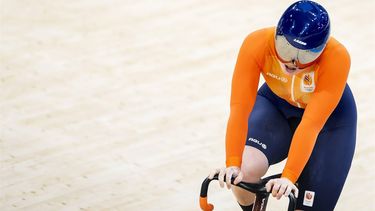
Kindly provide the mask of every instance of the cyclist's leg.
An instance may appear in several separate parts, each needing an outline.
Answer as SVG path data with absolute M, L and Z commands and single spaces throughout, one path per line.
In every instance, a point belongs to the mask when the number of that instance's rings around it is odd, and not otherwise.
M 337 128 L 331 131 L 325 131 L 320 134 L 312 154 L 298 181 L 299 195 L 298 197 L 297 208 L 305 211 L 309 210 L 330 211 L 334 209 L 341 192 L 351 165 L 355 146 L 355 127 L 348 127 Z
M 244 174 L 244 182 L 258 182 L 265 173 L 270 165 L 280 162 L 287 157 L 290 141 L 292 137 L 292 133 L 287 120 L 280 112 L 275 105 L 262 95 L 258 95 L 252 112 L 249 118 L 247 140 L 243 155 L 241 170 Z M 238 201 L 242 205 L 248 205 L 253 203 L 255 195 L 234 186 L 232 189 Z
M 260 178 L 265 174 L 268 168 L 268 161 L 264 154 L 259 150 L 253 147 L 249 146 L 245 146 L 243 157 L 243 162 L 240 170 L 244 172 L 244 176 L 243 181 L 246 182 L 255 183 L 259 182 Z M 252 205 L 255 199 L 255 195 L 243 189 L 234 186 L 232 189 L 234 194 L 236 197 L 240 205 L 245 206 Z

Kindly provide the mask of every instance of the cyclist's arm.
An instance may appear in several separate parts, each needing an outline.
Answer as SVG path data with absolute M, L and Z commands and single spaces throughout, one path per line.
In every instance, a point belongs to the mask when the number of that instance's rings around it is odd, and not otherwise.
M 297 128 L 293 137 L 290 149 L 289 148 L 288 160 L 281 176 L 286 177 L 295 183 L 300 175 L 310 156 L 314 147 L 318 135 L 327 120 L 338 104 L 344 90 L 346 83 L 350 67 L 350 57 L 344 46 L 340 44 L 325 57 L 320 63 L 321 72 L 317 84 L 316 89 L 310 101 L 306 107 L 303 117 L 300 124 Z
M 230 108 L 230 114 L 227 127 L 226 138 L 226 166 L 236 166 L 240 167 L 241 163 L 242 155 L 246 139 L 248 118 L 254 104 L 257 92 L 260 74 L 260 70 L 256 56 L 262 54 L 256 49 L 265 48 L 261 44 L 261 37 L 265 35 L 262 31 L 258 31 L 251 34 L 246 38 L 241 47 L 237 60 L 232 81 L 232 86 Z

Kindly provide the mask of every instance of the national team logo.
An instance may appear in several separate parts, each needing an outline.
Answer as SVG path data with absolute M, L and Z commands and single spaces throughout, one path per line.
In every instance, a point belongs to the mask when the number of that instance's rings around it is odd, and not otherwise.
M 306 190 L 304 194 L 304 196 L 303 205 L 306 206 L 312 207 L 313 205 L 315 194 L 315 192 Z
M 312 84 L 312 77 L 310 75 L 306 74 L 307 75 L 304 75 L 303 81 L 304 85 L 311 86 Z
M 309 93 L 314 91 L 315 90 L 314 73 L 315 72 L 304 73 L 301 79 L 301 91 L 303 92 L 307 92 Z

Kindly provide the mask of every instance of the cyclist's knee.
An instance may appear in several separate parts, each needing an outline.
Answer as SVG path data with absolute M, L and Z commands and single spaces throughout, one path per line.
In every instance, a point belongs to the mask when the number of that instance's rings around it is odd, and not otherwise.
M 255 183 L 259 181 L 262 176 L 264 176 L 268 169 L 268 161 L 266 157 L 261 151 L 257 149 L 252 147 L 246 146 L 244 151 L 241 169 L 244 175 L 243 181 L 248 182 Z
M 266 172 L 268 167 L 267 166 L 255 165 L 242 165 L 242 170 L 244 175 L 243 180 L 243 181 L 251 183 L 256 183 L 260 181 L 261 177 L 265 175 Z

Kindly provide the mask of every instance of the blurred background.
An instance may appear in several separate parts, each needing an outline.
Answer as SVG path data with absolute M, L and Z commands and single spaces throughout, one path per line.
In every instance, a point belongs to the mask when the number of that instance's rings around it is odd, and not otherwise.
M 284 10 L 294 1 L 215 0 L 164 1 L 141 0 L 137 1 L 103 0 L 50 1 L 46 0 L 0 0 L 0 163 L 0 210 L 127 210 L 131 211 L 152 210 L 199 210 L 198 200 L 201 183 L 212 169 L 225 166 L 224 140 L 229 108 L 231 77 L 239 48 L 244 38 L 253 31 L 264 27 L 275 26 Z M 332 25 L 332 35 L 345 45 L 351 54 L 352 66 L 348 81 L 356 98 L 358 110 L 358 130 L 356 152 L 348 178 L 336 210 L 373 210 L 374 206 L 372 200 L 375 195 L 374 140 L 375 111 L 371 105 L 375 103 L 374 83 L 375 73 L 375 29 L 374 0 L 323 0 L 319 2 L 329 11 Z M 209 201 L 215 204 L 217 210 L 240 210 L 230 191 L 220 188 L 214 181 L 210 186 Z M 277 201 L 271 197 L 268 210 L 286 210 L 287 200 Z M 270 169 L 269 174 L 282 172 L 283 162 Z

